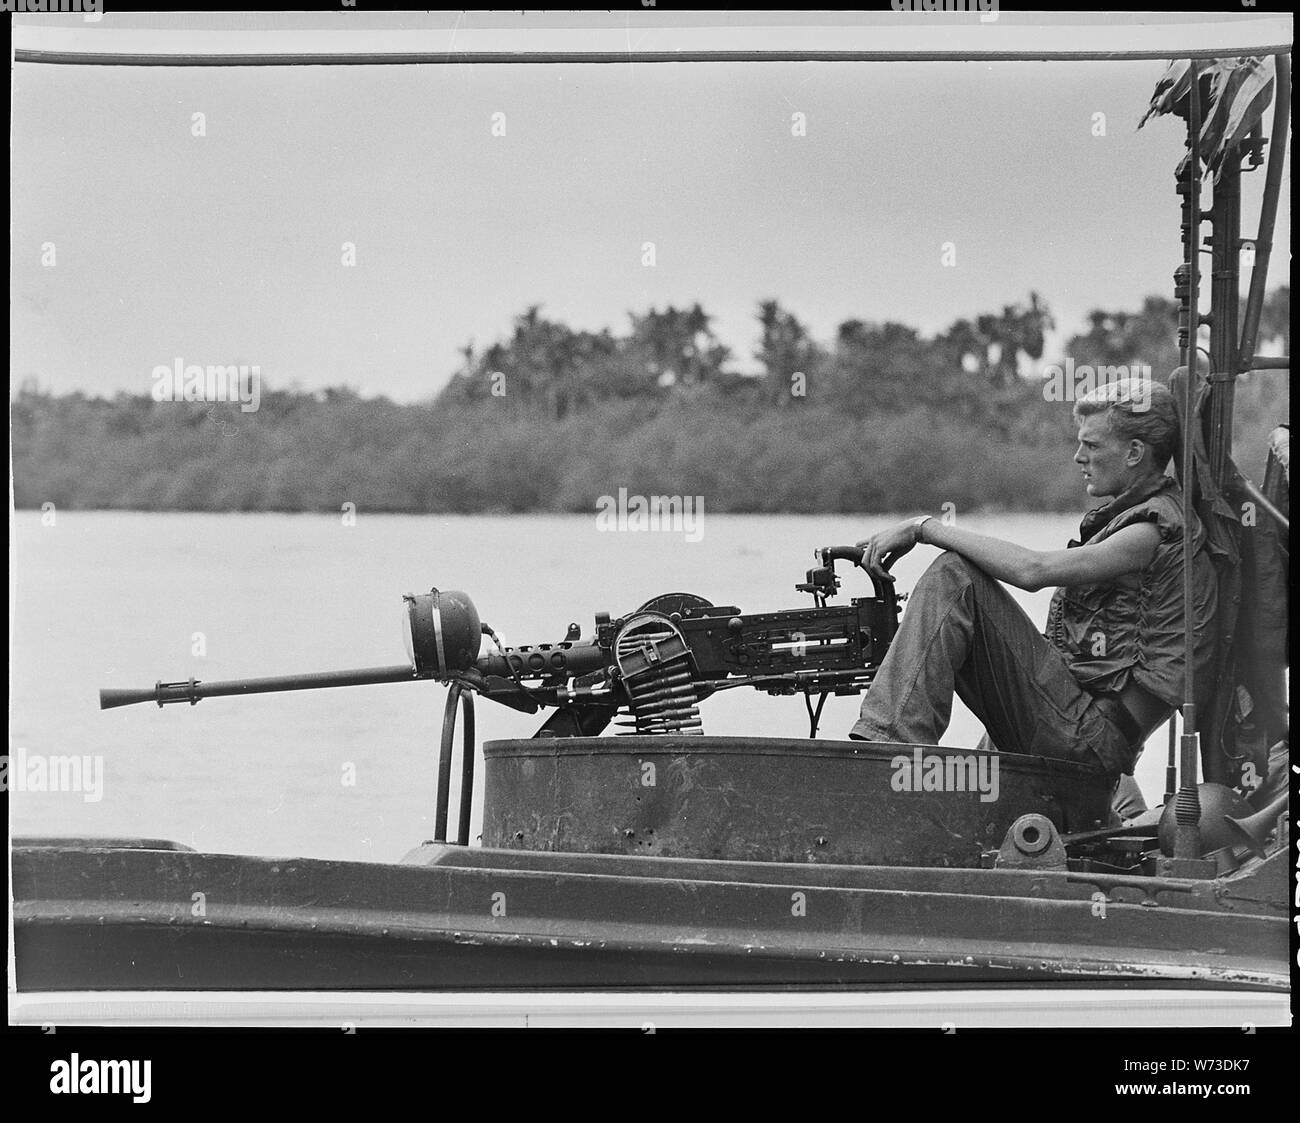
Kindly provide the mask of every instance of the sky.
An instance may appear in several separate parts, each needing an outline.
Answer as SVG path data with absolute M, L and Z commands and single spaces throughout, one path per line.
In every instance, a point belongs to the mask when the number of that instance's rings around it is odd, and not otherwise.
M 11 385 L 33 378 L 50 392 L 148 393 L 157 364 L 257 364 L 266 388 L 346 386 L 407 402 L 428 399 L 448 380 L 469 341 L 481 348 L 510 334 L 512 319 L 533 303 L 573 328 L 626 330 L 630 311 L 701 302 L 741 369 L 754 369 L 757 302 L 775 297 L 827 342 L 844 319 L 905 322 L 927 333 L 1040 292 L 1056 316 L 1058 341 L 1080 329 L 1090 308 L 1136 308 L 1149 293 L 1170 297 L 1180 248 L 1173 170 L 1182 153 L 1183 123 L 1168 116 L 1134 129 L 1165 64 L 1151 62 L 717 63 L 194 68 L 16 65 L 12 77 Z M 1255 227 L 1263 171 L 1245 177 L 1243 231 Z M 1289 184 L 1284 184 L 1276 246 L 1290 244 Z M 1269 286 L 1286 283 L 1290 257 L 1278 248 Z M 356 266 L 342 265 L 345 242 L 355 244 Z M 206 136 L 193 136 L 193 114 L 203 114 Z M 805 114 L 806 135 L 795 135 L 793 114 Z M 956 265 L 941 262 L 950 241 Z

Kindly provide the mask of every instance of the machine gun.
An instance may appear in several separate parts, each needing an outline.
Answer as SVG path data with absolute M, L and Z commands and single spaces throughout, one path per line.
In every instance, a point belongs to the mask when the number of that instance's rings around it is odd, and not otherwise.
M 692 593 L 670 593 L 655 597 L 624 617 L 596 614 L 594 633 L 584 640 L 576 623 L 561 642 L 516 647 L 502 646 L 464 592 L 438 590 L 405 596 L 408 663 L 387 667 L 218 682 L 159 682 L 150 690 L 101 689 L 101 709 L 152 701 L 161 706 L 221 696 L 431 679 L 453 686 L 447 709 L 453 722 L 457 698 L 467 691 L 527 713 L 554 708 L 536 736 L 596 736 L 622 711 L 628 719 L 624 728 L 638 734 L 703 734 L 698 703 L 716 691 L 747 685 L 774 695 L 804 694 L 813 736 L 827 695 L 857 694 L 868 687 L 897 629 L 900 603 L 891 578 L 871 576 L 876 596 L 852 599 L 848 605 L 827 605 L 842 583 L 834 568 L 836 561 L 861 562 L 862 547 L 836 546 L 816 549 L 817 565 L 795 589 L 812 594 L 815 606 L 745 616 L 737 606 L 717 606 Z M 491 639 L 496 650 L 480 655 L 483 634 Z M 821 696 L 815 711 L 812 696 Z

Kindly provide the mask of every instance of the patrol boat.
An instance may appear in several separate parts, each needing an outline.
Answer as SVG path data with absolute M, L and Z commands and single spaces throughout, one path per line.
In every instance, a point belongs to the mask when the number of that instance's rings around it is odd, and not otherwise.
M 1110 822 L 1111 785 L 1100 772 L 1072 762 L 950 748 L 817 739 L 824 698 L 868 689 L 902 611 L 891 580 L 874 578 L 871 595 L 832 605 L 842 583 L 835 566 L 860 560 L 857 547 L 824 546 L 798 588 L 813 606 L 755 615 L 687 593 L 667 593 L 617 617 L 599 613 L 586 637 L 575 623 L 561 641 L 505 648 L 465 592 L 438 590 L 404 597 L 408 661 L 388 667 L 225 682 L 175 681 L 140 690 L 104 689 L 100 705 L 175 704 L 254 693 L 408 681 L 446 684 L 434 836 L 394 864 L 200 853 L 161 838 L 17 838 L 12 849 L 15 966 L 19 996 L 52 999 L 65 992 L 448 992 L 786 989 L 870 993 L 922 987 L 1111 984 L 1194 992 L 1202 1016 L 1225 994 L 1286 992 L 1289 973 L 1285 671 L 1284 560 L 1289 503 L 1289 430 L 1277 429 L 1260 487 L 1239 472 L 1229 456 L 1234 378 L 1247 371 L 1290 366 L 1254 353 L 1289 126 L 1290 56 L 1283 49 L 1246 60 L 1214 61 L 1203 51 L 1169 67 L 1152 107 L 1186 119 L 1188 153 L 1177 173 L 1185 257 L 1176 274 L 1184 365 L 1172 384 L 1182 405 L 1184 494 L 1210 532 L 1221 590 L 1215 681 L 1189 683 L 1163 811 L 1123 826 Z M 704 735 L 701 705 L 712 693 L 741 686 L 805 700 L 811 721 L 808 740 Z M 548 715 L 534 737 L 484 744 L 484 775 L 474 776 L 474 698 Z M 1266 163 L 1264 198 L 1247 301 L 1239 310 L 1240 178 Z M 1209 316 L 1197 306 L 1204 246 L 1212 257 Z M 1268 515 L 1248 536 L 1233 512 L 1248 500 Z M 461 787 L 456 817 L 448 805 L 459 723 Z M 482 845 L 469 840 L 469 807 L 482 790 Z M 1208 374 L 1195 362 L 1200 324 L 1208 323 Z M 1271 90 L 1274 114 L 1267 140 L 1261 91 Z M 22 50 L 18 61 L 78 61 Z M 1255 83 L 1252 104 L 1239 112 L 1241 83 Z

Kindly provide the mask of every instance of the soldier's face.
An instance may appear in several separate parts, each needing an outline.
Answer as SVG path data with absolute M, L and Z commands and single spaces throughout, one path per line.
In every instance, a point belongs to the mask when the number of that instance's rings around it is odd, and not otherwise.
M 1112 430 L 1108 414 L 1103 413 L 1086 416 L 1078 428 L 1078 446 L 1074 459 L 1080 467 L 1089 496 L 1106 497 L 1118 495 L 1133 478 L 1134 453 L 1140 461 L 1140 442 L 1121 440 Z

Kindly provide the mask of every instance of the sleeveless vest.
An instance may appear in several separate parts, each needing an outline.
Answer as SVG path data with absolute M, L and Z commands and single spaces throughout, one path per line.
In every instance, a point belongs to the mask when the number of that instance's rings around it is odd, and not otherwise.
M 1052 598 L 1044 636 L 1063 654 L 1076 680 L 1092 694 L 1122 691 L 1131 681 L 1174 708 L 1181 706 L 1184 692 L 1184 636 L 1181 490 L 1172 475 L 1127 491 L 1084 516 L 1078 541 L 1069 541 L 1069 547 L 1098 543 L 1124 527 L 1143 521 L 1155 522 L 1161 538 L 1149 566 L 1101 584 L 1057 588 Z M 1195 624 L 1194 662 L 1199 684 L 1210 669 L 1214 645 L 1212 623 L 1217 601 L 1217 584 L 1203 526 L 1193 512 L 1193 608 Z

